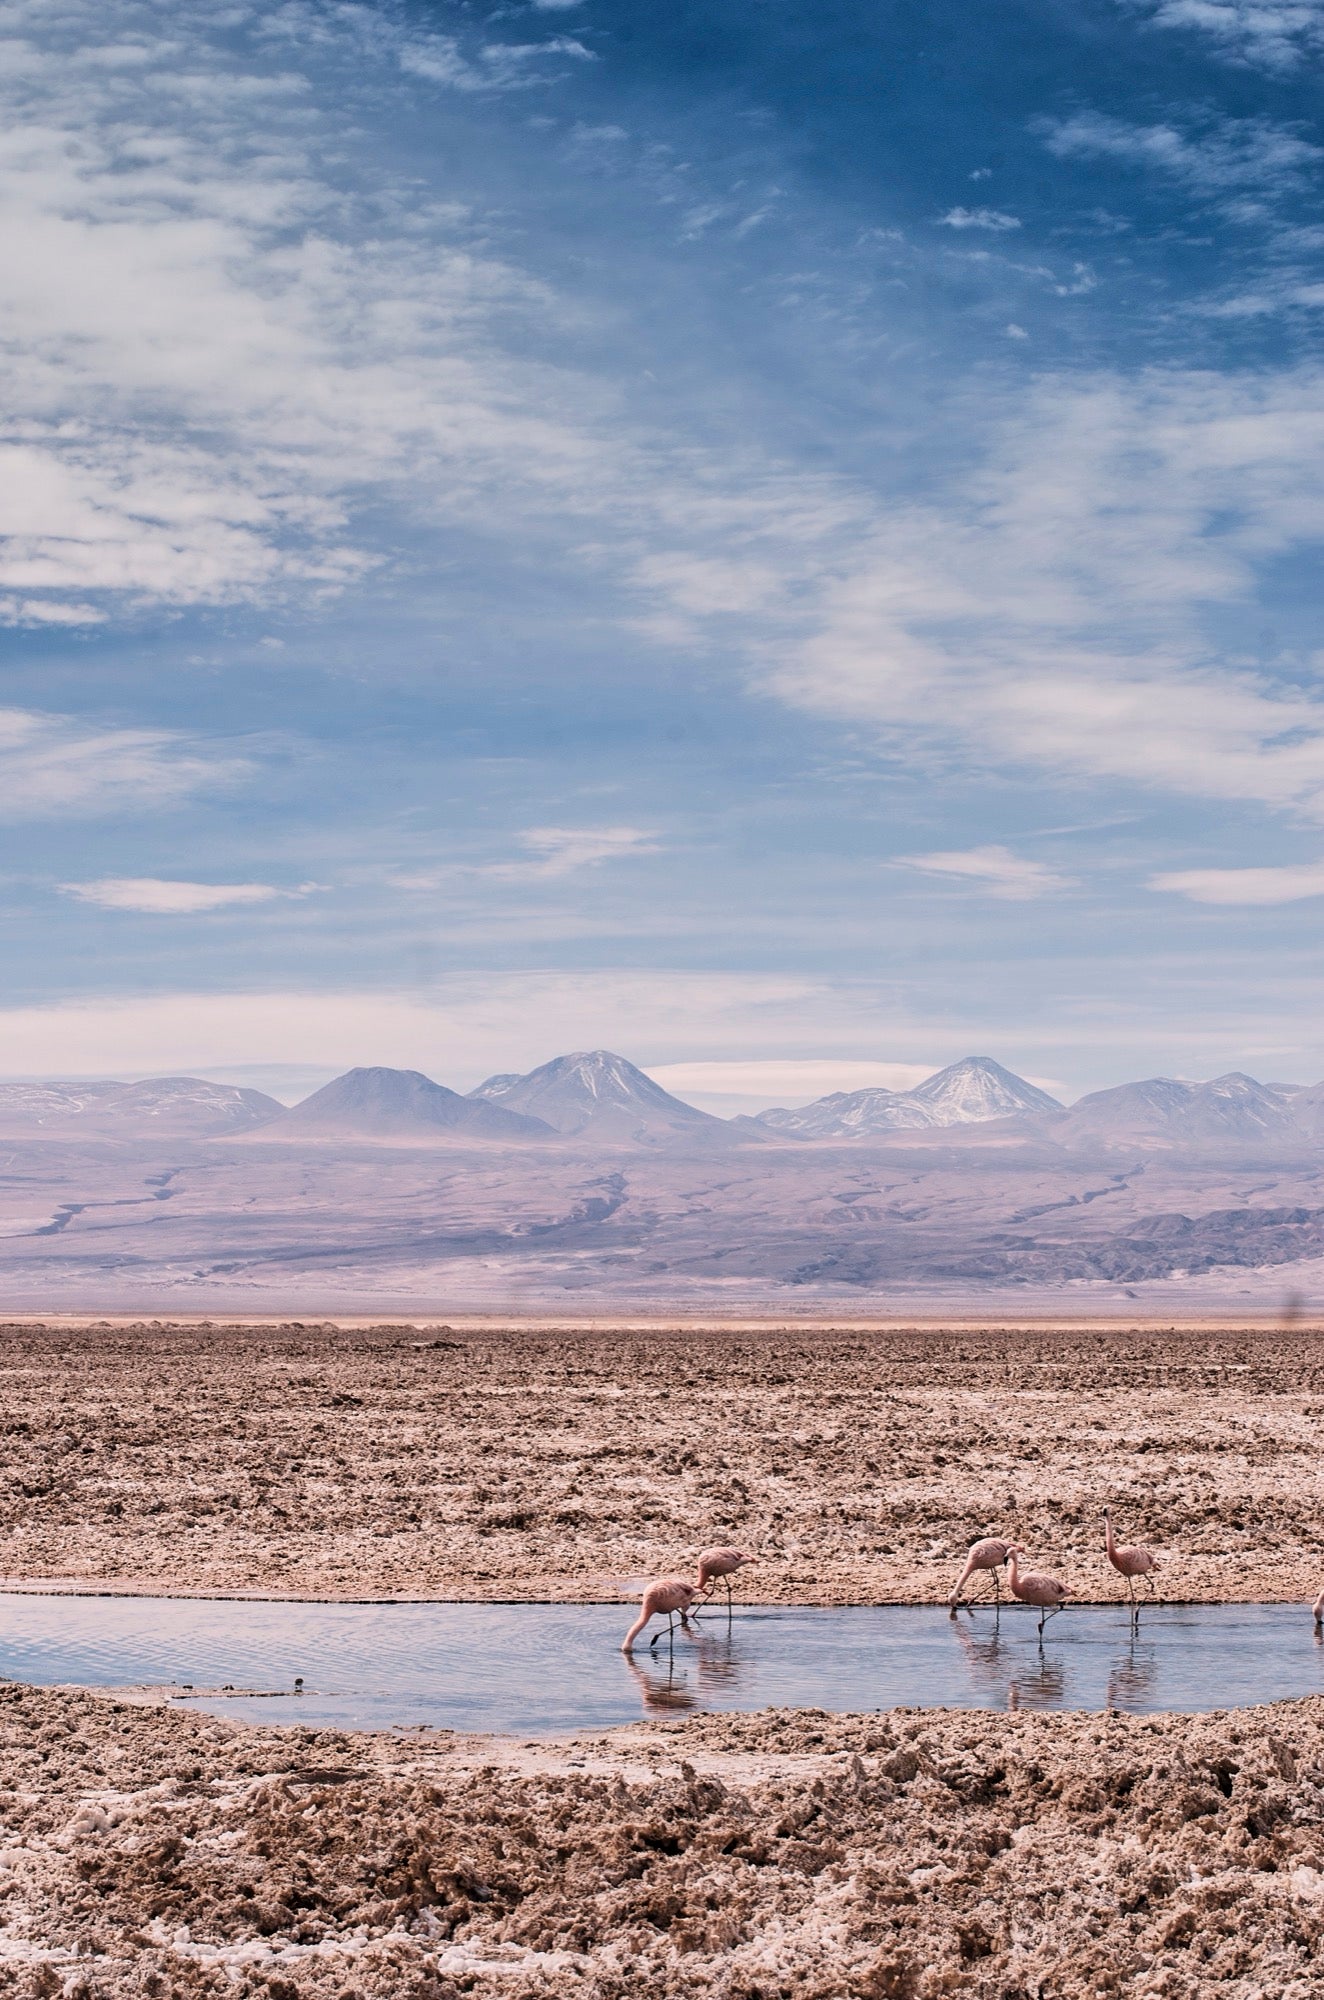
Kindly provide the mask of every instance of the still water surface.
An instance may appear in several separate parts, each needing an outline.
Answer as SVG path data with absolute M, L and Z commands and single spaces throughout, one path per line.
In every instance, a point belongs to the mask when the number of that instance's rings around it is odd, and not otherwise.
M 1199 1711 L 1324 1691 L 1324 1652 L 1303 1605 L 1174 1606 L 1145 1610 L 1137 1633 L 1123 1609 L 1072 1607 L 1049 1622 L 1041 1647 L 1036 1615 L 1019 1608 L 950 1619 L 943 1608 L 755 1608 L 707 1611 L 697 1633 L 624 1658 L 616 1649 L 632 1611 L 623 1605 L 315 1604 L 0 1594 L 0 1676 L 47 1685 L 192 1685 L 195 1705 L 242 1720 L 368 1728 L 419 1725 L 537 1735 L 699 1710 L 750 1710 L 772 1705 L 860 1711 L 901 1705 Z

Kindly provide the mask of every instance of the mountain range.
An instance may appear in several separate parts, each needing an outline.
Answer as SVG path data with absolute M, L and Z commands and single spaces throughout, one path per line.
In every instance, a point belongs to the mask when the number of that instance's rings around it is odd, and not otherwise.
M 131 1082 L 0 1083 L 0 1137 L 211 1140 L 267 1145 L 435 1145 L 483 1143 L 706 1152 L 771 1145 L 932 1146 L 1039 1146 L 1069 1152 L 1170 1150 L 1193 1154 L 1312 1152 L 1324 1143 L 1324 1085 L 1265 1084 L 1237 1071 L 1204 1083 L 1155 1077 L 1088 1094 L 1068 1106 L 987 1056 L 963 1058 L 906 1092 L 874 1088 L 831 1094 L 802 1107 L 774 1107 L 753 1117 L 718 1118 L 675 1097 L 621 1055 L 599 1049 L 560 1056 L 525 1074 L 495 1074 L 464 1095 L 414 1071 L 381 1066 L 353 1068 L 291 1108 L 260 1092 L 191 1077 Z
M 564 1312 L 577 1297 L 678 1309 L 821 1312 L 831 1300 L 895 1311 L 906 1299 L 980 1304 L 989 1293 L 1071 1309 L 1266 1304 L 1324 1285 L 1324 1087 L 1261 1082 L 1238 1072 L 1205 1082 L 1155 1077 L 1092 1093 L 1068 1105 L 987 1057 L 964 1058 L 909 1090 L 835 1093 L 814 1103 L 724 1121 L 678 1099 L 619 1054 L 582 1050 L 460 1093 L 412 1069 L 357 1067 L 288 1108 L 259 1092 L 194 1078 L 0 1085 L 0 1288 L 7 1310 L 338 1312 L 530 1308 Z

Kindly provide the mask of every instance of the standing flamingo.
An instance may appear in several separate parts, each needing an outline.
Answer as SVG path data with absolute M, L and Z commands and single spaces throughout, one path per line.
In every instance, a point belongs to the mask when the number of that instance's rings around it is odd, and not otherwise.
M 1158 1568 L 1158 1559 L 1152 1550 L 1142 1545 L 1118 1546 L 1115 1540 L 1109 1512 L 1104 1510 L 1105 1550 L 1111 1564 L 1127 1581 L 1133 1613 L 1138 1618 L 1139 1606 L 1135 1597 L 1134 1580 L 1138 1575 L 1152 1592 L 1150 1573 Z
M 1324 1625 L 1324 1589 L 1322 1589 L 1311 1607 L 1315 1625 L 1318 1628 Z
M 999 1569 L 1006 1561 L 1010 1545 L 1003 1539 L 990 1537 L 978 1540 L 969 1549 L 964 1570 L 948 1601 L 953 1610 L 959 1605 L 967 1581 L 977 1572 L 991 1572 L 996 1600 L 1000 1603 Z
M 621 1646 L 622 1653 L 631 1654 L 635 1640 L 655 1615 L 666 1615 L 668 1619 L 668 1637 L 674 1636 L 674 1615 L 679 1613 L 682 1625 L 687 1625 L 686 1614 L 698 1595 L 696 1587 L 681 1579 L 661 1579 L 650 1583 L 643 1591 L 640 1614 L 626 1635 Z M 661 1635 L 659 1630 L 649 1644 L 655 1646 Z
M 1060 1610 L 1070 1594 L 1067 1586 L 1058 1579 L 1045 1574 L 1019 1572 L 1018 1561 L 1026 1552 L 1017 1545 L 1011 1545 L 1007 1551 L 1009 1583 L 1013 1595 L 1020 1601 L 1040 1608 L 1039 1631 L 1042 1635 L 1047 1618 Z
M 730 1576 L 742 1567 L 756 1560 L 753 1556 L 733 1547 L 719 1546 L 702 1550 L 698 1560 L 697 1593 L 709 1599 L 718 1580 L 724 1582 L 730 1612 L 732 1601 Z

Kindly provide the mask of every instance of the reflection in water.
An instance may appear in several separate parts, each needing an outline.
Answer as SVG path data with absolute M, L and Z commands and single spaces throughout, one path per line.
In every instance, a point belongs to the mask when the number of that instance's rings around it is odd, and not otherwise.
M 644 1716 L 661 1715 L 694 1709 L 697 1705 L 697 1696 L 688 1686 L 688 1675 L 684 1667 L 677 1664 L 674 1653 L 669 1653 L 656 1667 L 646 1668 L 632 1655 L 621 1656 L 626 1669 L 639 1688 Z
M 738 1693 L 753 1663 L 747 1650 L 741 1646 L 730 1625 L 710 1634 L 688 1627 L 677 1632 L 675 1646 L 650 1654 L 647 1666 L 633 1655 L 622 1656 L 641 1693 L 645 1715 L 693 1709 L 703 1703 L 711 1703 Z
M 1138 1627 L 1133 1625 L 1127 1650 L 1117 1657 L 1109 1671 L 1105 1701 L 1105 1707 L 1147 1712 L 1155 1705 L 1152 1699 L 1158 1678 L 1159 1664 L 1156 1648 L 1152 1640 L 1141 1645 Z
M 995 1611 L 991 1631 L 977 1633 L 961 1618 L 949 1620 L 950 1628 L 955 1631 L 965 1654 L 972 1687 L 985 1700 L 1010 1709 L 1062 1707 L 1067 1683 L 1066 1667 L 1058 1655 L 1046 1652 L 1041 1639 L 1029 1657 L 1025 1643 L 1015 1644 L 1002 1631 L 1000 1610 Z

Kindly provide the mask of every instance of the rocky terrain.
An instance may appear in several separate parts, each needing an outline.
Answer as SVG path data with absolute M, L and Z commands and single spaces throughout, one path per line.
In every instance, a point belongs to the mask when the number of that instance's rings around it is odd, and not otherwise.
M 1324 1939 L 1324 1700 L 1196 1717 L 908 1711 L 853 1717 L 794 1710 L 643 1725 L 543 1746 L 425 1732 L 401 1737 L 249 1728 L 88 1693 L 0 1688 L 0 1986 L 19 2000 L 225 1995 L 267 2000 L 459 2000 L 460 1995 L 622 2000 L 642 1992 L 739 2000 L 932 2000 L 947 1993 L 1015 2000 L 1109 1995 L 1314 2000 Z
M 1311 1599 L 1323 1580 L 1319 1435 L 1324 1409 L 1324 1344 L 1318 1332 L 1076 1329 L 516 1328 L 452 1325 L 8 1325 L 0 1328 L 0 1569 L 10 1578 L 84 1577 L 170 1590 L 597 1600 L 623 1597 L 634 1580 L 685 1565 L 704 1543 L 731 1539 L 761 1556 L 740 1587 L 768 1602 L 938 1601 L 950 1590 L 967 1542 L 988 1530 L 1014 1531 L 1035 1555 L 1065 1571 L 1077 1598 L 1118 1597 L 1122 1585 L 1099 1555 L 1101 1508 L 1111 1504 L 1122 1536 L 1159 1547 L 1165 1595 L 1195 1599 Z

